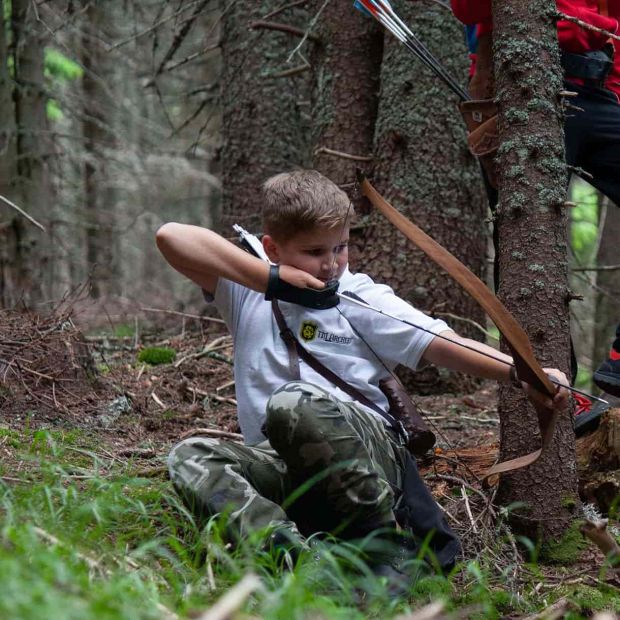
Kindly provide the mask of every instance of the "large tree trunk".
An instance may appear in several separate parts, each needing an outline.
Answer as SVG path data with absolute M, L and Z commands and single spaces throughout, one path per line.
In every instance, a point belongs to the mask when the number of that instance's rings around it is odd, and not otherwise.
M 478 275 L 484 274 L 486 237 L 483 223 L 486 207 L 478 164 L 468 153 L 464 126 L 457 107 L 458 101 L 445 85 L 414 57 L 391 35 L 386 35 L 381 77 L 381 92 L 375 136 L 375 183 L 387 200 L 467 264 Z M 415 248 L 379 214 L 365 213 L 367 222 L 362 268 L 376 278 L 393 286 L 399 295 L 417 307 L 430 313 L 441 312 L 483 323 L 484 317 L 478 305 L 431 261 Z M 462 29 L 438 3 L 395 2 L 395 8 L 453 75 L 465 75 L 467 58 Z M 420 389 L 445 389 L 446 384 L 439 379 L 435 369 L 418 374 L 417 379 L 407 381 L 409 387 Z M 454 328 L 464 335 L 479 338 L 481 333 L 465 321 L 454 321 Z
M 45 37 L 42 24 L 38 23 L 33 5 L 29 0 L 12 0 L 12 38 L 15 86 L 14 97 L 17 132 L 16 149 L 17 197 L 20 205 L 47 228 L 48 234 L 44 234 L 38 229 L 29 224 L 22 225 L 17 240 L 16 270 L 18 275 L 15 285 L 25 304 L 33 304 L 44 299 L 51 291 L 54 260 L 49 234 L 52 190 L 49 173 L 49 163 L 52 158 L 52 147 L 47 139 L 46 98 L 44 87 L 44 51 Z
M 106 111 L 114 107 L 110 97 L 110 92 L 105 82 L 110 74 L 110 59 L 102 48 L 102 40 L 108 40 L 106 25 L 106 11 L 101 2 L 88 4 L 82 35 L 82 60 L 84 71 L 82 83 L 83 93 L 83 132 L 85 140 L 84 186 L 86 222 L 86 249 L 88 270 L 91 282 L 91 294 L 96 298 L 116 292 L 119 285 L 116 247 L 117 243 L 114 231 L 115 215 L 115 205 L 107 164 L 107 155 L 114 147 L 114 134 Z
M 355 167 L 359 166 L 368 169 L 372 164 L 373 141 L 378 102 L 383 33 L 372 20 L 354 11 L 348 2 L 330 2 L 324 10 L 318 33 L 322 42 L 315 46 L 315 53 L 312 58 L 314 78 L 313 133 L 313 167 L 349 192 L 358 211 L 362 200 L 351 191 L 355 183 Z M 357 255 L 357 242 L 359 237 L 355 228 L 352 232 L 350 258 L 355 268 Z M 317 11 L 323 0 L 316 0 L 312 9 Z
M 609 349 L 615 337 L 616 328 L 620 320 L 619 302 L 620 298 L 620 269 L 606 271 L 602 270 L 597 273 L 595 337 L 593 362 L 595 368 L 607 357 Z M 618 265 L 620 257 L 618 250 L 618 241 L 620 237 L 620 207 L 612 203 L 607 199 L 602 199 L 605 205 L 604 218 L 601 223 L 602 229 L 597 259 L 597 263 L 600 267 Z
M 252 0 L 241 0 L 233 4 L 229 3 L 223 19 L 222 53 L 223 61 L 222 87 L 223 123 L 221 159 L 223 188 L 222 221 L 224 234 L 229 234 L 231 223 L 239 223 L 252 232 L 260 230 L 260 186 L 270 175 L 308 164 L 309 160 L 307 130 L 308 121 L 302 117 L 302 108 L 308 103 L 309 87 L 309 71 L 304 71 L 293 76 L 279 75 L 302 62 L 297 56 L 289 65 L 285 60 L 299 42 L 298 38 L 282 32 L 260 29 L 248 30 L 250 24 L 282 6 L 281 0 L 271 0 L 258 3 Z M 295 9 L 279 14 L 275 19 L 305 30 L 310 19 L 304 10 Z
M 499 128 L 500 146 L 498 157 L 499 204 L 497 214 L 499 233 L 500 297 L 529 334 L 536 353 L 545 366 L 557 367 L 568 373 L 569 353 L 567 214 L 563 205 L 566 195 L 566 174 L 559 95 L 562 83 L 553 7 L 544 0 L 525 3 L 520 0 L 493 0 L 494 22 L 495 70 L 499 108 Z M 535 465 L 501 477 L 498 499 L 505 505 L 523 501 L 527 508 L 517 511 L 516 525 L 531 538 L 541 537 L 547 541 L 559 538 L 575 514 L 577 481 L 572 411 L 565 410 L 561 415 L 551 449 Z M 500 391 L 500 455 L 502 460 L 528 453 L 539 447 L 536 416 L 522 393 L 504 386 Z

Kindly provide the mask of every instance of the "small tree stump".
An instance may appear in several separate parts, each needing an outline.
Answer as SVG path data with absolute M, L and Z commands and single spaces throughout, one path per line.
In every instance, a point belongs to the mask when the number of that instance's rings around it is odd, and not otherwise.
M 603 514 L 607 514 L 612 504 L 620 494 L 620 408 L 613 408 L 603 413 L 599 426 L 594 432 L 577 440 L 576 447 L 580 497 L 585 501 L 597 505 Z

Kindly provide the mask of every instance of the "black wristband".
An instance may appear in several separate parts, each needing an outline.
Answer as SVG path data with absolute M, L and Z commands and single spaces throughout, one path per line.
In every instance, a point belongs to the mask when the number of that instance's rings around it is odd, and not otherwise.
M 520 379 L 518 377 L 516 369 L 514 366 L 511 366 L 509 372 L 509 379 L 513 386 L 517 388 L 522 389 L 522 383 Z
M 326 283 L 325 288 L 321 289 L 302 288 L 296 287 L 282 280 L 279 275 L 279 265 L 271 265 L 269 275 L 265 297 L 267 301 L 276 299 L 293 303 L 314 309 L 326 309 L 334 307 L 339 304 L 339 298 L 336 294 L 339 284 L 339 280 L 334 280 Z

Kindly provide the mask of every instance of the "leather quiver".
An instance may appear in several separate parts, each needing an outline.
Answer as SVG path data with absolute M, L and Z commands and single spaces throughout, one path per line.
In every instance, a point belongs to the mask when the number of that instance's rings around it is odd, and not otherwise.
M 487 174 L 490 184 L 497 189 L 497 184 L 494 159 L 499 145 L 499 141 L 497 125 L 497 104 L 491 99 L 486 100 L 473 100 L 462 102 L 459 107 L 468 131 L 468 146 L 471 153 L 479 158 Z
M 436 439 L 434 433 L 430 430 L 418 411 L 415 405 L 402 385 L 393 376 L 380 381 L 379 386 L 389 402 L 389 412 L 402 423 L 409 436 L 407 444 L 408 449 L 414 456 L 422 456 L 434 446 Z

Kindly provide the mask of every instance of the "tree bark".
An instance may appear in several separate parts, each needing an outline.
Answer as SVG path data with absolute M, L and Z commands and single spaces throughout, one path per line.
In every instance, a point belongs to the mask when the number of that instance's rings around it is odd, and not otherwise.
M 350 190 L 354 187 L 356 166 L 370 171 L 372 165 L 373 141 L 378 104 L 379 82 L 383 41 L 383 33 L 372 20 L 352 10 L 350 4 L 343 2 L 330 2 L 324 10 L 318 31 L 321 42 L 315 46 L 315 52 L 312 57 L 314 97 L 313 108 L 313 167 L 350 193 L 357 211 L 361 206 L 361 199 Z M 357 262 L 359 238 L 355 226 L 352 232 L 350 258 L 353 269 Z M 317 11 L 323 1 L 315 0 L 313 9 Z
M 106 9 L 98 2 L 88 4 L 82 35 L 82 61 L 84 72 L 82 81 L 83 99 L 83 118 L 82 129 L 85 141 L 84 184 L 86 223 L 86 261 L 91 284 L 91 294 L 96 298 L 118 292 L 119 282 L 117 242 L 114 232 L 115 214 L 115 204 L 107 164 L 107 155 L 114 147 L 114 131 L 105 111 L 114 107 L 110 99 L 110 93 L 104 81 L 110 75 L 109 58 L 102 48 L 102 40 L 109 39 L 106 32 Z
M 0 15 L 0 195 L 14 201 L 18 200 L 15 194 L 14 180 L 16 172 L 15 167 L 15 144 L 16 138 L 15 115 L 13 100 L 13 86 L 9 68 L 9 45 L 7 39 L 7 25 L 3 10 Z M 16 282 L 16 274 L 18 231 L 18 215 L 5 204 L 0 204 L 0 308 L 6 308 L 14 305 L 18 298 Z
M 478 165 L 468 152 L 464 126 L 458 111 L 456 97 L 394 37 L 386 34 L 381 76 L 381 92 L 375 136 L 375 168 L 374 183 L 391 204 L 413 220 L 472 269 L 478 275 L 482 275 L 485 267 L 486 236 L 483 223 L 486 207 Z M 366 223 L 364 255 L 360 258 L 361 268 L 378 280 L 389 283 L 401 297 L 426 312 L 442 312 L 484 323 L 484 316 L 478 305 L 433 263 L 414 247 L 380 215 L 367 211 L 363 214 Z M 454 76 L 466 75 L 467 56 L 462 29 L 446 12 L 446 8 L 433 3 L 397 2 L 394 8 Z M 445 390 L 447 383 L 441 381 L 436 369 L 430 369 L 407 381 L 408 387 L 428 391 Z M 457 321 L 453 326 L 463 335 L 479 338 L 480 332 L 466 322 Z
M 557 367 L 568 373 L 569 364 L 568 265 L 567 241 L 566 176 L 559 94 L 562 82 L 553 6 L 543 0 L 524 3 L 520 0 L 493 0 L 495 69 L 499 109 L 499 130 L 500 146 L 497 158 L 499 190 L 497 218 L 499 232 L 500 298 L 524 327 L 543 366 Z M 576 514 L 577 485 L 572 411 L 565 410 L 561 415 L 551 449 L 534 465 L 501 477 L 498 499 L 504 505 L 522 501 L 527 508 L 516 510 L 514 524 L 519 530 L 534 539 L 540 536 L 547 541 L 559 538 Z M 539 445 L 536 416 L 521 392 L 503 386 L 500 390 L 500 459 L 504 460 L 535 450 Z
M 15 87 L 14 92 L 15 114 L 17 131 L 16 148 L 16 194 L 19 205 L 47 228 L 47 235 L 29 224 L 19 224 L 20 232 L 17 237 L 16 276 L 15 284 L 17 293 L 26 305 L 32 305 L 42 300 L 51 293 L 53 269 L 55 259 L 50 241 L 50 212 L 52 201 L 52 190 L 49 173 L 49 164 L 53 148 L 46 138 L 47 121 L 46 114 L 46 97 L 44 87 L 44 53 L 45 35 L 37 22 L 32 3 L 28 0 L 12 0 L 12 44 Z
M 309 71 L 291 76 L 277 76 L 302 62 L 298 56 L 287 65 L 287 57 L 301 40 L 286 33 L 263 29 L 248 29 L 250 24 L 282 6 L 281 0 L 271 0 L 259 3 L 252 0 L 242 0 L 227 5 L 223 19 L 222 54 L 223 63 L 222 86 L 223 121 L 221 158 L 223 190 L 222 211 L 222 223 L 224 234 L 230 234 L 230 224 L 237 223 L 254 232 L 260 230 L 260 186 L 270 175 L 308 164 L 310 160 L 308 146 L 308 116 L 304 117 L 304 108 L 309 102 Z M 277 19 L 304 30 L 308 27 L 310 19 L 304 10 L 296 8 L 277 15 Z

